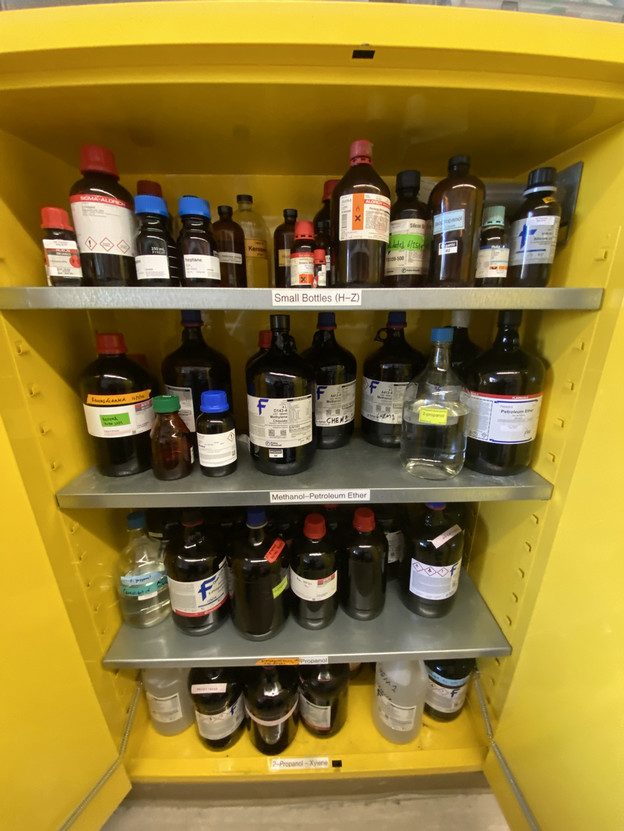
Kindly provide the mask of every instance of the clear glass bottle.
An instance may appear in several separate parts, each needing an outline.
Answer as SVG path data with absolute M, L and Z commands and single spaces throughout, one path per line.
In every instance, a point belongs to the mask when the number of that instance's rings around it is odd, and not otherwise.
M 233 746 L 241 736 L 245 727 L 245 708 L 242 675 L 240 668 L 197 667 L 191 670 L 187 681 L 195 711 L 196 724 L 200 739 L 207 748 L 214 751 L 225 750 Z
M 292 594 L 292 607 L 295 620 L 305 629 L 321 629 L 329 625 L 334 619 L 338 605 L 338 553 L 335 542 L 326 532 L 325 518 L 319 513 L 308 513 L 305 519 L 302 534 L 294 538 L 290 561 L 290 587 Z
M 411 475 L 427 479 L 445 479 L 455 477 L 461 470 L 464 463 L 466 443 L 464 424 L 468 409 L 462 400 L 462 382 L 450 369 L 450 348 L 453 336 L 453 329 L 449 327 L 431 329 L 431 340 L 434 349 L 424 371 L 410 382 L 405 392 L 400 447 L 400 462 Z
M 390 661 L 378 662 L 376 666 L 375 693 L 373 700 L 373 719 L 376 727 L 383 737 L 396 744 L 406 744 L 415 739 L 421 729 L 427 683 L 427 674 L 423 660 L 413 661 Z
M 194 721 L 194 708 L 187 687 L 188 670 L 179 668 L 142 669 L 141 675 L 151 721 L 155 730 L 162 735 L 169 736 L 178 734 L 186 730 Z
M 381 284 L 388 287 L 415 287 L 424 285 L 429 263 L 430 247 L 430 212 L 428 206 L 417 198 L 420 187 L 420 172 L 416 170 L 405 170 L 397 173 L 396 182 L 397 201 L 392 208 L 390 218 L 390 236 L 386 254 L 385 272 Z
M 174 395 L 155 396 L 153 400 L 155 420 L 150 433 L 151 445 L 151 463 L 154 476 L 158 479 L 168 481 L 177 480 L 189 476 L 192 470 L 194 461 L 194 453 L 192 437 L 190 432 L 179 414 L 180 404 L 178 397 Z
M 184 285 L 193 287 L 217 287 L 221 285 L 221 272 L 217 246 L 210 220 L 211 216 L 209 203 L 199 197 L 187 195 L 179 199 L 179 214 L 182 226 L 178 239 L 178 246 L 183 267 L 182 280 Z
M 245 238 L 246 266 L 248 286 L 255 288 L 264 288 L 270 286 L 270 268 L 268 254 L 268 231 L 262 216 L 253 209 L 253 196 L 246 194 L 240 194 L 236 196 L 238 209 L 233 213 L 233 218 L 243 229 Z
M 145 511 L 132 511 L 125 519 L 130 539 L 120 555 L 118 566 L 118 593 L 121 613 L 127 623 L 138 628 L 147 628 L 155 625 L 169 616 L 170 602 L 165 565 L 161 557 L 159 544 L 147 535 Z
M 283 214 L 284 222 L 277 227 L 274 232 L 274 285 L 279 288 L 289 287 L 291 285 L 290 276 L 290 263 L 291 251 L 293 246 L 297 213 L 297 209 L 284 209 Z
M 221 276 L 221 286 L 228 287 L 247 287 L 245 252 L 245 239 L 243 229 L 232 219 L 233 213 L 231 206 L 222 205 L 218 207 L 219 220 L 213 224 L 213 230 L 218 252 Z
M 222 390 L 203 391 L 201 398 L 200 414 L 197 420 L 197 441 L 200 469 L 203 475 L 215 477 L 223 476 L 233 473 L 237 466 L 237 450 L 234 420 L 230 411 L 226 392 Z
M 251 667 L 247 675 L 245 688 L 246 702 L 246 711 L 249 718 L 250 739 L 253 745 L 261 752 L 267 755 L 275 755 L 284 751 L 292 742 L 296 736 L 298 725 L 298 674 L 297 667 L 268 665 L 259 667 Z
M 344 564 L 339 577 L 339 590 L 343 609 L 350 616 L 359 620 L 370 620 L 380 615 L 384 608 L 386 593 L 388 545 L 384 533 L 376 524 L 375 516 L 371 508 L 357 508 L 354 513 L 351 531 L 345 535 Z
M 327 738 L 337 734 L 347 721 L 348 709 L 349 663 L 344 664 L 310 665 L 300 667 L 299 688 L 299 712 L 302 723 L 312 735 L 321 738 Z
M 510 253 L 505 226 L 505 206 L 491 206 L 484 209 L 479 248 L 477 259 L 475 277 L 475 287 L 494 287 L 504 285 L 507 273 Z

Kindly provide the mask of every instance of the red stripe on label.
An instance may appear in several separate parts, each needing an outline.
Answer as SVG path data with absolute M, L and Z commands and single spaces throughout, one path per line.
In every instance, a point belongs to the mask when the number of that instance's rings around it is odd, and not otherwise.
M 264 557 L 268 562 L 273 563 L 279 556 L 285 546 L 285 542 L 281 538 L 277 538 L 269 549 L 264 556 Z
M 181 616 L 188 617 L 200 617 L 215 611 L 219 608 L 225 603 L 228 598 L 228 594 L 216 605 L 204 610 L 195 612 L 191 612 L 183 611 L 176 609 L 172 606 L 172 611 Z

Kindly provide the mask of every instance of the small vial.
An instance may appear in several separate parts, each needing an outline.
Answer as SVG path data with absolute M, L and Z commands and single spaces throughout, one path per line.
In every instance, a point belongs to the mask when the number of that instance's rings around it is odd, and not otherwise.
M 214 477 L 224 476 L 233 473 L 237 466 L 237 456 L 236 437 L 234 420 L 229 408 L 226 391 L 221 390 L 212 390 L 201 393 L 200 414 L 197 420 L 197 440 L 200 469 L 203 475 Z
M 152 458 L 152 470 L 156 478 L 169 481 L 183 478 L 189 475 L 192 469 L 194 458 L 191 433 L 179 414 L 180 404 L 178 396 L 174 395 L 156 396 L 153 400 L 154 412 L 156 417 L 150 433 Z
M 314 250 L 313 254 L 314 266 L 313 287 L 325 287 L 327 284 L 327 277 L 326 254 L 325 250 L 321 248 Z
M 45 269 L 47 280 L 49 286 L 78 286 L 83 285 L 83 278 L 79 252 L 75 234 L 66 211 L 56 207 L 42 207 L 41 212 L 42 243 L 45 257 Z

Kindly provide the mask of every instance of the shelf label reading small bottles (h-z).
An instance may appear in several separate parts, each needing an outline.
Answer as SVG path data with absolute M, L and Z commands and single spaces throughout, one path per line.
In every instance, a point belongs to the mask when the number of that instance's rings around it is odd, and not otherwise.
M 362 293 L 360 289 L 340 288 L 336 289 L 276 289 L 272 290 L 272 307 L 286 307 L 300 305 L 336 307 L 359 307 L 362 303 Z

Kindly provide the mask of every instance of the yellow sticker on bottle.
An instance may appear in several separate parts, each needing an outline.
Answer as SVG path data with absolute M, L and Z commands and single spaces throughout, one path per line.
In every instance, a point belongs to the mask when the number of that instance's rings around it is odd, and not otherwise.
M 272 593 L 275 600 L 287 587 L 288 585 L 288 574 L 284 576 L 284 577 L 279 584 L 272 589 Z
M 419 423 L 424 424 L 429 424 L 439 426 L 443 426 L 447 425 L 448 417 L 448 411 L 446 408 L 432 407 L 421 407 L 419 410 Z
M 300 658 L 270 658 L 266 658 L 258 659 L 255 663 L 256 666 L 283 666 L 300 665 Z
M 86 403 L 90 405 L 99 406 L 116 406 L 140 403 L 149 399 L 151 390 L 147 389 L 145 390 L 122 394 L 87 394 L 87 398 Z

